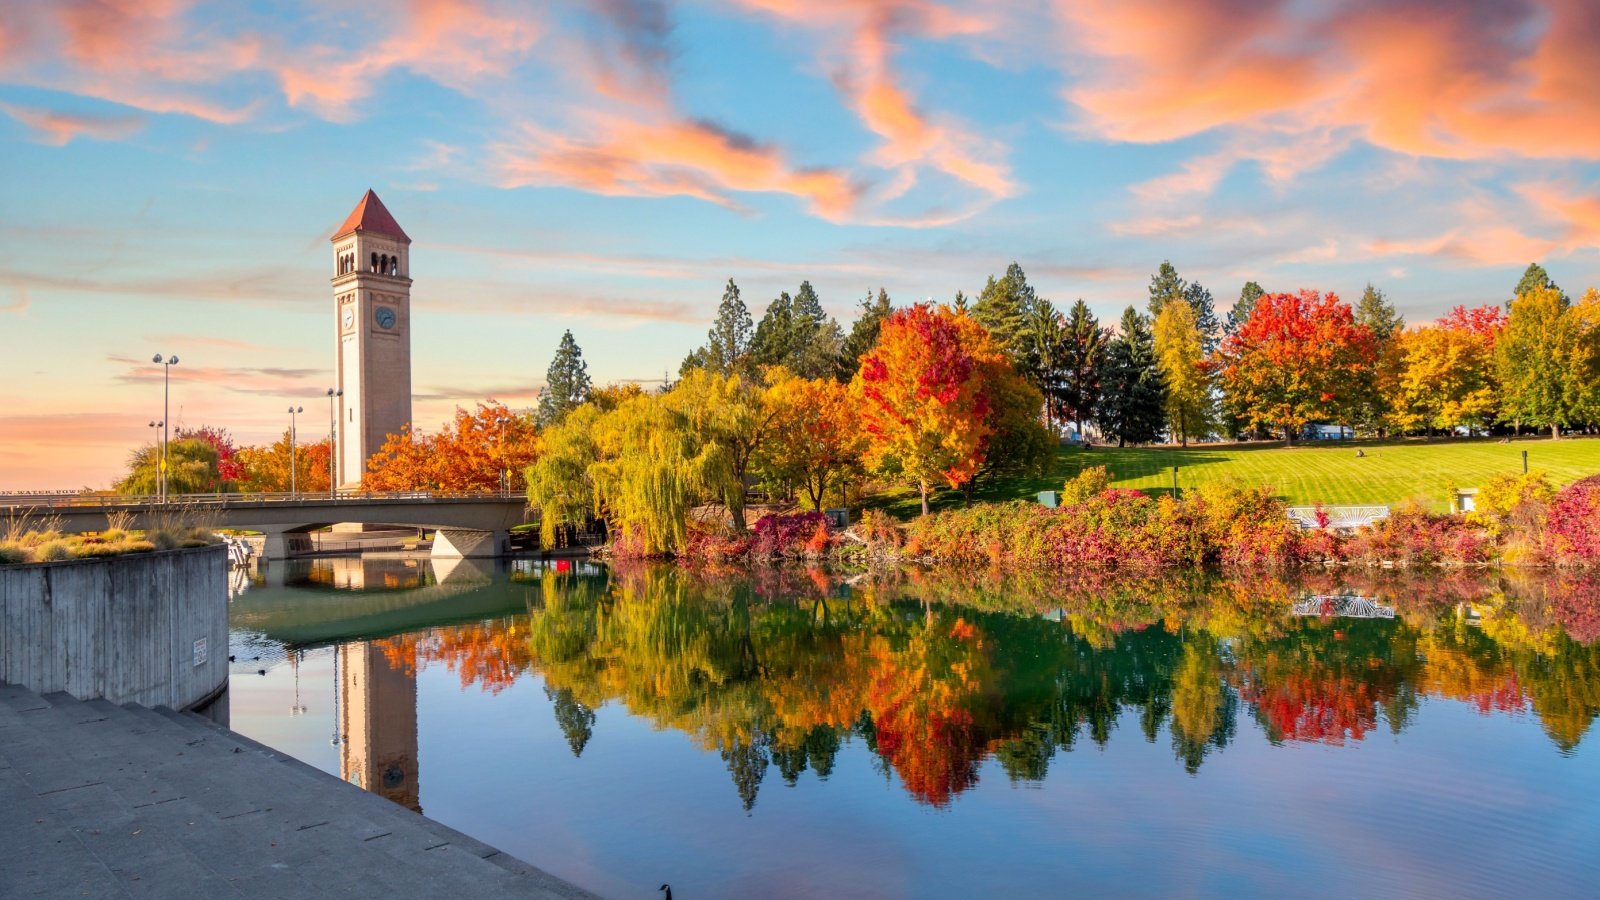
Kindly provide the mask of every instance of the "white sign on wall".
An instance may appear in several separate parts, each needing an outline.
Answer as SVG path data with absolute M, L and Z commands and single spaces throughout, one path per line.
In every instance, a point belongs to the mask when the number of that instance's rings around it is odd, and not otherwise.
M 193 666 L 197 667 L 202 665 L 208 661 L 208 647 L 206 638 L 201 638 L 194 641 L 193 646 Z

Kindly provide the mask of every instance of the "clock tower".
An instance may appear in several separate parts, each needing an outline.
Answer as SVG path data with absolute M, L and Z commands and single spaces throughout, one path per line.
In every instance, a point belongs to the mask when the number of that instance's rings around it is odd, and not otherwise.
M 368 458 L 381 449 L 388 435 L 398 433 L 411 422 L 410 286 L 409 247 L 411 242 L 375 193 L 369 189 L 332 238 L 336 269 L 332 284 L 336 300 L 337 386 L 342 392 L 338 409 L 338 481 L 340 489 L 360 489 Z

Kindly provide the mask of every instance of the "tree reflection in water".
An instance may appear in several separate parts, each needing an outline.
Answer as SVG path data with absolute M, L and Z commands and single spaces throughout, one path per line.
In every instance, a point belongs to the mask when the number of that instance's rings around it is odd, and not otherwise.
M 467 685 L 497 692 L 527 673 L 539 673 L 572 752 L 580 756 L 593 734 L 596 709 L 614 700 L 660 727 L 681 730 L 724 760 L 745 809 L 751 809 L 771 767 L 790 785 L 808 770 L 826 780 L 843 741 L 862 740 L 882 769 L 921 802 L 941 807 L 977 782 L 983 763 L 992 758 L 1013 781 L 1042 781 L 1055 757 L 1086 739 L 1104 746 L 1122 721 L 1135 720 L 1146 741 L 1170 740 L 1176 760 L 1192 773 L 1238 738 L 1244 712 L 1270 741 L 1346 744 L 1383 727 L 1401 734 L 1425 697 L 1462 701 L 1485 714 L 1533 712 L 1560 752 L 1575 749 L 1600 709 L 1600 577 L 1571 575 L 1365 576 L 1342 572 L 1295 577 L 1008 577 L 904 571 L 845 579 L 814 570 L 695 572 L 669 567 L 627 566 L 599 575 L 546 572 L 527 614 L 429 630 L 380 642 L 391 665 L 409 670 L 443 663 Z M 1393 620 L 1291 616 L 1293 602 L 1311 593 L 1355 592 L 1397 609 Z

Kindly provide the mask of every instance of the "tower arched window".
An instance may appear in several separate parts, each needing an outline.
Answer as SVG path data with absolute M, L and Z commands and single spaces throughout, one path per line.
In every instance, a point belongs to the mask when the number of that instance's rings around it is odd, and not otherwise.
M 371 265 L 370 270 L 376 273 L 379 269 L 379 255 L 374 251 L 371 255 Z
M 390 261 L 388 274 L 398 277 L 399 273 L 398 258 L 397 256 L 395 257 L 391 257 Z

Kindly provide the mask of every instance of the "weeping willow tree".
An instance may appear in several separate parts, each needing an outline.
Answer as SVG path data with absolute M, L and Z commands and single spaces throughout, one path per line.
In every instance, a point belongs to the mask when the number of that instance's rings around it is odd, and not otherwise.
M 529 503 L 540 510 L 541 535 L 544 546 L 554 546 L 558 527 L 582 525 L 593 511 L 594 487 L 589 476 L 589 470 L 599 458 L 593 435 L 595 424 L 604 414 L 593 404 L 585 404 L 569 412 L 560 423 L 545 430 L 542 435 L 544 453 L 525 472 Z
M 727 508 L 735 531 L 745 531 L 744 503 L 747 477 L 752 459 L 772 430 L 774 407 L 767 400 L 767 389 L 754 378 L 699 369 L 688 373 L 665 399 L 668 406 L 680 414 L 697 442 L 714 451 L 707 459 L 708 465 L 701 473 L 708 489 L 720 496 Z
M 669 406 L 662 397 L 648 395 L 631 398 L 597 420 L 592 432 L 599 458 L 586 469 L 595 503 L 637 552 L 647 555 L 665 555 L 677 552 L 686 542 L 688 509 L 704 494 L 715 488 L 729 467 L 727 452 L 722 444 L 698 440 L 685 414 Z
M 219 451 L 211 444 L 203 440 L 188 438 L 175 438 L 167 445 L 167 486 L 170 494 L 211 493 L 232 491 L 238 489 L 230 482 L 225 482 L 220 475 Z M 120 493 L 146 495 L 157 493 L 160 479 L 160 455 L 156 444 L 141 446 L 129 456 L 129 474 L 114 485 Z

